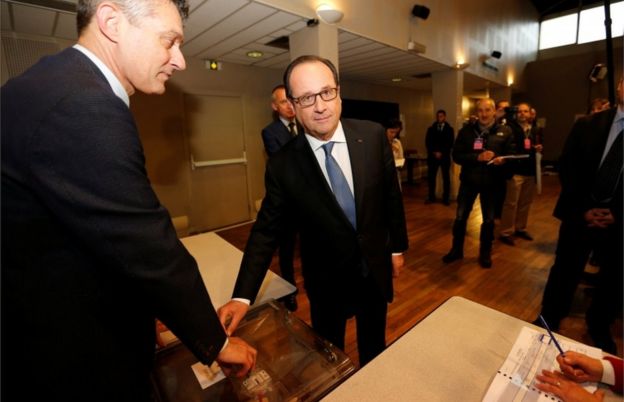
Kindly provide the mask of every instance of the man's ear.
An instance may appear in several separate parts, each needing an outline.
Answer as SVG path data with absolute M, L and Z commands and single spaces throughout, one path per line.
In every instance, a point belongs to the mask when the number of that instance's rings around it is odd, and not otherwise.
M 98 28 L 103 35 L 113 42 L 117 43 L 119 41 L 121 33 L 120 31 L 122 19 L 124 18 L 122 12 L 116 4 L 111 2 L 106 1 L 99 4 L 96 10 L 95 16 Z
M 278 111 L 278 107 L 277 106 L 273 101 L 271 104 L 272 109 L 276 112 Z

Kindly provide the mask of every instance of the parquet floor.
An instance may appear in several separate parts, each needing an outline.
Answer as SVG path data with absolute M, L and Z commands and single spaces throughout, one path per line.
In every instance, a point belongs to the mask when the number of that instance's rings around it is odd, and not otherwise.
M 539 311 L 543 291 L 549 270 L 553 262 L 559 223 L 551 214 L 559 192 L 559 185 L 557 176 L 544 176 L 543 193 L 537 196 L 532 206 L 528 230 L 534 236 L 534 241 L 516 240 L 516 245 L 512 247 L 495 240 L 492 254 L 493 264 L 492 269 L 482 269 L 477 262 L 480 223 L 481 219 L 477 201 L 469 221 L 464 252 L 464 259 L 447 265 L 442 263 L 441 258 L 451 247 L 451 229 L 456 209 L 455 201 L 449 207 L 439 203 L 424 205 L 427 188 L 426 184 L 403 185 L 404 198 L 410 247 L 406 254 L 406 268 L 395 283 L 395 301 L 389 305 L 387 329 L 387 344 L 391 343 L 451 296 L 459 295 L 525 321 L 532 321 Z M 560 333 L 584 343 L 590 344 L 583 317 L 588 301 L 584 289 L 586 285 L 580 284 L 572 314 L 561 323 Z M 218 234 L 240 249 L 244 249 L 251 223 L 217 232 Z M 303 287 L 299 261 L 296 261 L 296 279 L 299 290 L 297 316 L 309 323 L 309 305 Z M 355 337 L 355 326 L 352 319 L 348 324 L 345 349 L 348 355 L 357 363 L 357 351 Z M 613 326 L 619 353 L 622 357 L 622 319 Z M 274 272 L 279 273 L 278 259 L 276 255 L 271 266 Z

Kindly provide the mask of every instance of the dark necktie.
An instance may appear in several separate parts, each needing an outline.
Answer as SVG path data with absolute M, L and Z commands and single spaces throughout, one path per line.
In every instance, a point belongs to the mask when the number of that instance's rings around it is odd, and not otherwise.
M 595 201 L 602 202 L 609 202 L 613 196 L 619 180 L 621 179 L 623 164 L 622 145 L 623 147 L 623 131 L 620 131 L 599 168 L 592 191 L 592 195 Z
M 336 199 L 354 228 L 356 228 L 356 215 L 354 198 L 351 192 L 347 181 L 340 167 L 337 162 L 331 154 L 335 142 L 328 142 L 322 146 L 326 156 L 325 163 L 326 168 L 330 181 L 331 187 Z
M 293 137 L 297 135 L 297 132 L 295 130 L 295 122 L 291 121 L 288 125 L 288 128 L 290 133 Z

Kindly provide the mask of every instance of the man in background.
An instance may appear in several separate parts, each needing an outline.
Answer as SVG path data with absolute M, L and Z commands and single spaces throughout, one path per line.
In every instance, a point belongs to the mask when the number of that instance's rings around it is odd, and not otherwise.
M 559 162 L 559 175 L 561 183 L 561 192 L 553 214 L 561 221 L 555 261 L 551 269 L 544 292 L 541 313 L 553 330 L 559 330 L 560 321 L 569 314 L 576 288 L 580 280 L 591 250 L 600 266 L 596 288 L 586 315 L 588 332 L 595 345 L 607 352 L 616 354 L 616 346 L 610 331 L 611 324 L 622 311 L 623 236 L 622 143 L 624 124 L 624 86 L 620 78 L 617 90 L 619 107 L 596 113 L 578 120 L 574 125 L 565 143 Z
M 387 305 L 393 298 L 393 276 L 398 276 L 404 264 L 403 253 L 408 247 L 403 205 L 392 152 L 382 126 L 369 121 L 340 119 L 342 110 L 337 69 L 330 61 L 316 56 L 301 56 L 293 61 L 285 71 L 284 80 L 288 96 L 305 131 L 269 159 L 265 175 L 266 194 L 246 247 L 233 294 L 233 300 L 219 310 L 219 316 L 230 334 L 234 330 L 248 309 L 249 302 L 255 299 L 276 247 L 280 232 L 292 216 L 299 230 L 303 279 L 309 300 L 312 326 L 321 336 L 343 350 L 347 319 L 355 315 L 360 365 L 364 365 L 384 350 Z
M 467 222 L 477 196 L 479 195 L 482 215 L 482 223 L 480 233 L 480 245 L 478 263 L 484 268 L 490 268 L 492 264 L 491 257 L 491 251 L 494 234 L 494 214 L 496 189 L 504 183 L 505 175 L 503 168 L 505 161 L 502 156 L 513 154 L 515 148 L 512 133 L 508 126 L 496 124 L 495 105 L 492 99 L 487 98 L 478 100 L 477 106 L 478 122 L 464 127 L 460 130 L 454 143 L 452 156 L 454 161 L 461 166 L 457 212 L 452 231 L 453 235 L 452 248 L 443 258 L 443 263 L 449 263 L 462 258 Z
M 513 131 L 517 155 L 526 156 L 526 158 L 515 160 L 508 164 L 513 176 L 506 183 L 506 193 L 502 213 L 500 228 L 500 239 L 503 243 L 513 246 L 515 237 L 530 241 L 534 239 L 527 230 L 529 210 L 535 196 L 536 188 L 536 153 L 541 153 L 543 148 L 537 135 L 538 129 L 532 126 L 530 120 L 530 106 L 526 103 L 519 103 L 517 107 L 517 118 L 508 124 Z
M 276 115 L 276 119 L 262 130 L 262 137 L 267 155 L 270 157 L 276 153 L 284 145 L 297 135 L 302 129 L 296 122 L 294 109 L 286 96 L 285 86 L 282 84 L 275 87 L 272 92 L 272 100 L 271 105 L 273 110 Z M 296 231 L 295 226 L 284 230 L 280 238 L 279 245 L 279 257 L 280 271 L 283 278 L 296 287 L 294 272 L 294 253 L 296 241 Z M 286 307 L 291 311 L 295 311 L 297 307 L 296 293 L 287 296 L 282 299 Z
M 141 143 L 129 107 L 129 97 L 137 90 L 149 94 L 163 94 L 166 82 L 173 73 L 186 67 L 180 47 L 183 40 L 182 19 L 189 11 L 185 0 L 80 1 L 77 6 L 78 44 L 55 55 L 44 58 L 20 76 L 8 81 L 1 91 L 2 124 L 2 399 L 26 401 L 151 401 L 150 376 L 155 346 L 155 317 L 163 321 L 205 365 L 217 360 L 228 373 L 236 363 L 242 376 L 254 366 L 256 351 L 239 339 L 226 337 L 198 270 L 196 262 L 178 240 L 169 215 L 152 190 L 145 169 Z
M 454 138 L 454 131 L 450 124 L 446 121 L 446 112 L 443 110 L 438 110 L 436 114 L 436 121 L 428 128 L 425 139 L 427 151 L 428 179 L 428 187 L 429 195 L 424 203 L 428 204 L 436 201 L 436 181 L 438 169 L 441 170 L 443 185 L 443 192 L 442 201 L 444 205 L 449 205 L 450 187 L 450 174 L 451 154 Z

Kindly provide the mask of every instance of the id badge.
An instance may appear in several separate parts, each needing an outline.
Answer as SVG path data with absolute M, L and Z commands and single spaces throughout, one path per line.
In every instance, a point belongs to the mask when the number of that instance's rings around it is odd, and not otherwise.
M 483 139 L 481 138 L 476 138 L 473 144 L 473 150 L 482 150 L 483 148 Z
M 525 138 L 524 141 L 524 149 L 526 150 L 530 150 L 531 148 L 531 139 L 529 138 Z

